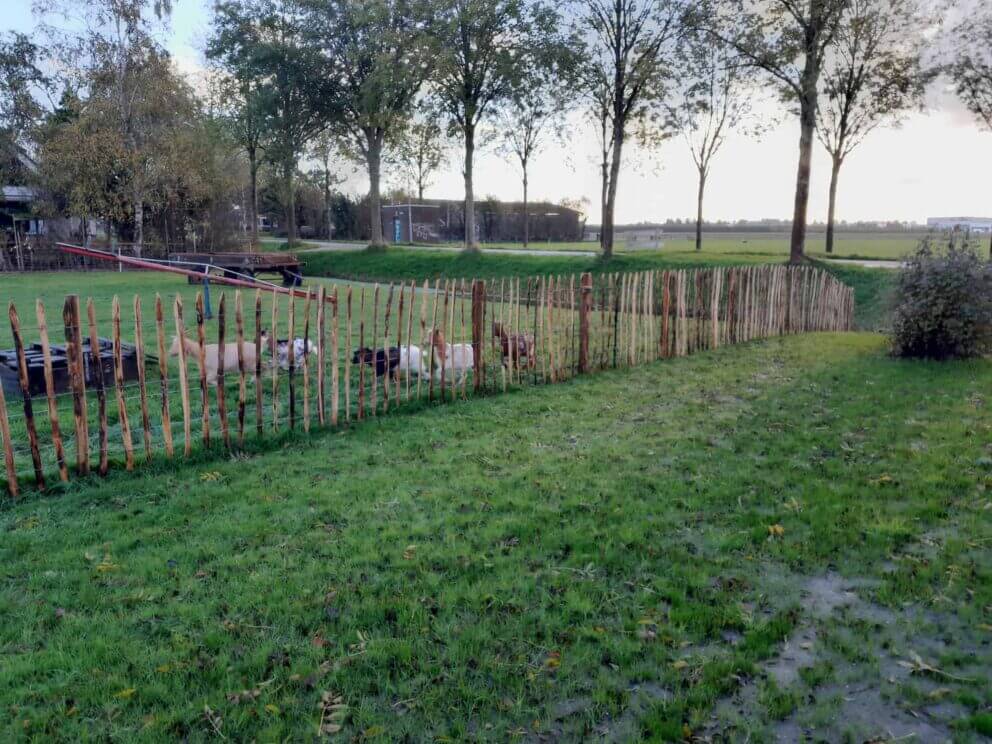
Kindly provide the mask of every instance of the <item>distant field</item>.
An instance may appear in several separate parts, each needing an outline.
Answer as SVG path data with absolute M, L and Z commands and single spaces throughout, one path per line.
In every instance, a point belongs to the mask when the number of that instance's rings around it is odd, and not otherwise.
M 669 233 L 663 238 L 660 250 L 641 247 L 629 250 L 625 237 L 619 234 L 615 244 L 615 253 L 660 253 L 676 260 L 693 260 L 715 255 L 723 257 L 731 256 L 767 257 L 773 260 L 789 254 L 789 234 L 779 233 L 704 233 L 703 250 L 698 254 L 694 248 L 694 233 Z M 866 233 L 842 233 L 836 237 L 833 258 L 890 259 L 902 258 L 917 246 L 925 233 L 892 234 Z M 546 251 L 576 251 L 599 252 L 598 243 L 591 241 L 568 241 L 560 242 L 532 241 L 527 249 Z M 820 258 L 829 256 L 825 252 L 825 235 L 815 232 L 807 237 L 806 251 L 808 255 Z M 263 251 L 286 250 L 285 240 L 278 238 L 263 238 L 260 245 Z M 484 248 L 517 251 L 524 249 L 523 243 L 507 242 L 483 243 Z M 317 247 L 313 241 L 303 241 L 298 250 Z M 451 242 L 444 247 L 457 246 Z

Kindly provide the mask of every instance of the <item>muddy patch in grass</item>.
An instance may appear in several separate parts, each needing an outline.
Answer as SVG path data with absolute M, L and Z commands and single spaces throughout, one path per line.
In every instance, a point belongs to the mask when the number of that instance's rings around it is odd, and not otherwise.
M 727 742 L 751 739 L 785 742 L 847 741 L 876 742 L 900 740 L 930 742 L 983 740 L 967 723 L 970 717 L 988 707 L 990 646 L 962 627 L 954 612 L 909 604 L 897 609 L 881 606 L 869 598 L 880 582 L 867 579 L 849 579 L 830 573 L 807 579 L 794 594 L 800 606 L 801 620 L 782 644 L 775 657 L 758 666 L 754 677 L 742 680 L 734 695 L 718 702 L 705 728 L 697 736 L 699 741 Z

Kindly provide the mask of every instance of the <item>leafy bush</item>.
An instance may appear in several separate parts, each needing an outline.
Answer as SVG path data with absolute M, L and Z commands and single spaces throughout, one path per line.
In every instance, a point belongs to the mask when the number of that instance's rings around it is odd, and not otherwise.
M 942 359 L 978 356 L 989 349 L 992 338 L 992 265 L 981 259 L 970 246 L 953 244 L 936 251 L 928 238 L 924 240 L 897 277 L 894 297 L 892 337 L 894 354 L 903 357 Z

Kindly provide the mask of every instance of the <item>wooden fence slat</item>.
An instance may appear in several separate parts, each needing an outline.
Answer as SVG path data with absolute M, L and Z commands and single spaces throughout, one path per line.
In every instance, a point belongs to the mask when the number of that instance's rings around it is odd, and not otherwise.
M 247 394 L 244 323 L 243 300 L 241 290 L 235 290 L 235 324 L 238 365 L 238 410 L 237 414 L 238 426 L 238 441 L 239 447 L 243 447 L 244 443 Z
M 431 295 L 430 291 L 429 280 L 425 279 L 423 285 L 421 292 L 420 313 L 420 331 L 421 349 L 428 358 L 427 371 L 430 380 L 433 376 L 433 344 L 428 348 L 428 342 L 426 326 L 427 310 L 427 305 Z M 422 375 L 418 374 L 417 379 L 416 396 L 419 401 L 422 397 L 421 386 L 421 379 Z
M 473 365 L 473 390 L 477 395 L 481 390 L 481 377 L 478 372 L 482 363 L 482 347 L 485 342 L 483 313 L 485 301 L 485 283 L 478 279 L 472 280 L 471 289 L 471 326 Z M 500 323 L 502 326 L 502 301 L 500 307 Z M 503 381 L 503 387 L 506 388 L 505 372 L 504 370 Z
M 459 290 L 460 298 L 459 306 L 460 318 L 460 326 L 459 343 L 464 344 L 466 340 L 465 295 L 465 282 L 464 278 L 460 280 Z M 460 384 L 461 388 L 460 392 L 463 399 L 466 399 L 467 373 L 467 369 L 462 369 Z M 474 368 L 473 373 L 474 378 L 476 375 L 483 376 L 482 364 Z M 485 304 L 483 304 L 483 312 L 485 308 Z M 480 344 L 480 356 L 482 350 Z
M 593 282 L 591 273 L 585 272 L 580 276 L 580 307 L 579 330 L 579 347 L 578 366 L 579 372 L 584 374 L 589 372 L 589 352 L 590 316 L 592 311 L 593 293 Z
M 115 295 L 112 301 L 112 348 L 114 372 L 114 379 L 119 423 L 123 447 L 125 454 L 125 464 L 128 471 L 133 470 L 134 465 L 133 444 L 126 404 L 126 398 L 124 384 L 123 361 L 121 338 L 121 318 L 119 297 Z
M 191 426 L 191 407 L 187 360 L 186 335 L 183 313 L 183 304 L 181 296 L 177 294 L 174 304 L 174 318 L 178 343 L 178 365 L 181 400 L 183 416 L 184 440 L 184 456 L 188 457 L 191 452 L 192 439 Z
M 36 317 L 38 325 L 39 339 L 43 356 L 45 387 L 51 433 L 58 468 L 61 482 L 68 482 L 68 469 L 66 463 L 64 447 L 59 422 L 49 335 L 44 304 L 40 298 L 36 300 Z
M 304 431 L 309 434 L 310 428 L 310 320 L 312 298 L 312 294 L 309 288 L 305 299 L 304 314 L 304 331 L 303 336 L 304 342 L 303 346 L 304 350 L 303 363 L 303 411 Z
M 385 367 L 382 384 L 383 388 L 383 413 L 387 413 L 389 406 L 390 390 L 392 386 L 391 373 L 389 366 L 389 355 L 390 341 L 389 337 L 392 306 L 395 289 L 394 284 L 390 282 L 388 290 L 384 320 L 383 341 L 382 347 L 385 355 Z
M 15 460 L 5 396 L 1 385 L 0 387 L 0 437 L 3 445 L 8 494 L 13 498 L 18 498 L 19 491 Z
M 45 489 L 44 471 L 40 451 L 37 430 L 34 418 L 33 403 L 31 396 L 25 350 L 20 327 L 20 321 L 14 302 L 8 304 L 8 312 L 18 366 L 18 380 L 22 395 L 22 402 L 25 422 L 36 483 L 40 491 Z
M 230 450 L 231 444 L 227 415 L 225 381 L 226 365 L 226 293 L 222 292 L 218 303 L 217 320 L 217 358 L 216 381 L 216 394 L 218 413 L 220 424 L 222 440 L 226 449 Z
M 87 313 L 89 325 L 90 341 L 90 369 L 94 376 L 96 385 L 98 405 L 99 435 L 99 458 L 98 473 L 104 477 L 108 471 L 108 452 L 109 444 L 108 423 L 106 405 L 106 390 L 103 365 L 101 357 L 98 331 L 94 304 L 92 298 L 87 299 Z
M 142 422 L 143 441 L 145 450 L 145 456 L 146 462 L 152 458 L 151 424 L 150 420 L 147 397 L 144 342 L 142 324 L 142 314 L 140 297 L 136 294 L 133 299 L 132 308 L 134 320 L 136 358 L 138 377 L 139 397 Z
M 405 282 L 399 282 L 399 294 L 397 324 L 397 347 L 399 352 L 401 362 L 403 357 L 403 336 L 405 301 Z M 398 368 L 395 377 L 394 399 L 398 406 L 401 399 L 401 384 L 402 376 L 400 373 L 400 368 Z M 409 366 L 409 355 L 408 353 L 406 366 L 408 376 Z
M 201 409 L 201 435 L 204 446 L 210 446 L 210 411 L 206 361 L 206 341 L 204 304 L 203 293 L 197 292 L 195 300 L 195 306 L 197 337 L 197 355 L 199 374 Z
M 331 425 L 337 427 L 339 418 L 339 342 L 339 294 L 337 285 L 334 285 L 333 290 L 332 324 L 331 335 L 331 356 L 332 360 L 331 383 Z
M 296 361 L 295 338 L 295 295 L 291 295 L 288 300 L 288 345 L 287 350 L 289 397 L 289 425 L 291 430 L 295 430 L 296 426 Z
M 174 455 L 174 445 L 171 428 L 171 414 L 169 404 L 168 354 L 165 339 L 164 314 L 161 296 L 157 292 L 155 307 L 157 348 L 160 385 L 161 415 L 163 436 L 166 454 L 171 459 Z
M 255 353 L 254 378 L 255 396 L 256 436 L 261 437 L 264 433 L 264 389 L 262 375 L 262 357 L 263 353 L 262 342 L 262 290 L 256 289 L 254 312 L 255 320 L 255 331 L 254 335 Z
M 87 412 L 82 341 L 81 313 L 78 295 L 68 295 L 65 300 L 63 308 L 63 318 L 67 352 L 67 368 L 73 396 L 73 410 L 75 429 L 75 440 L 77 471 L 79 475 L 89 474 L 88 416 Z
M 374 353 L 377 345 L 380 287 L 376 282 L 373 289 L 373 296 L 372 301 L 373 305 L 372 312 L 373 317 L 370 338 L 370 343 Z M 378 400 L 378 381 L 376 375 L 375 365 L 373 363 L 371 378 L 370 412 L 373 417 L 377 416 Z M 386 366 L 388 370 L 388 361 L 385 361 Z M 383 352 L 388 354 L 388 349 Z
M 278 432 L 279 410 L 279 386 L 278 373 L 279 369 L 278 348 L 278 310 L 279 304 L 277 291 L 272 290 L 271 325 L 269 333 L 271 382 L 272 430 Z
M 326 424 L 326 316 L 325 310 L 326 304 L 326 287 L 322 284 L 318 287 L 317 306 L 317 396 L 318 422 L 321 427 Z
M 428 385 L 428 400 L 432 402 L 435 398 L 435 363 L 440 367 L 440 362 L 437 358 L 436 350 L 437 344 L 435 340 L 438 329 L 437 322 L 437 317 L 439 302 L 440 279 L 435 279 L 432 306 L 432 317 L 431 330 L 427 341 L 430 345 L 430 362 L 429 369 L 430 373 Z
M 410 280 L 410 298 L 408 311 L 407 332 L 408 358 L 407 369 L 405 379 L 405 399 L 409 403 L 411 390 L 411 371 L 412 361 L 409 357 L 410 352 L 412 352 L 414 345 L 413 341 L 414 323 L 414 310 L 416 295 L 416 284 L 415 280 Z M 418 358 L 422 364 L 422 353 Z M 418 370 L 418 380 L 421 375 Z
M 366 365 L 361 362 L 358 366 L 359 387 L 358 391 L 357 412 L 357 419 L 360 421 L 364 419 L 365 411 L 365 371 Z M 365 349 L 365 299 L 366 291 L 363 285 L 360 292 L 359 313 L 359 338 L 358 343 L 360 349 Z
M 350 383 L 351 357 L 353 352 L 352 337 L 352 287 L 348 284 L 347 291 L 347 297 L 346 340 L 347 345 L 345 357 L 345 375 L 344 379 L 345 405 L 345 413 L 346 421 L 350 423 L 351 417 L 351 387 Z

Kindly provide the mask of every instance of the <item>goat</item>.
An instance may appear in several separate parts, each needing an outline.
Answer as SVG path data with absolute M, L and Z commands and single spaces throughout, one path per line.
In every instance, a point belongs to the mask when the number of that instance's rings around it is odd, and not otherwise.
M 295 368 L 302 368 L 304 358 L 307 353 L 314 355 L 318 354 L 315 342 L 311 340 L 300 338 L 295 338 L 292 342 L 293 351 L 295 356 Z M 289 353 L 290 343 L 289 339 L 276 339 L 276 353 L 277 361 L 281 369 L 285 370 L 289 370 Z M 263 349 L 267 348 L 270 343 L 267 330 L 262 332 L 262 345 Z
M 204 359 L 208 384 L 216 387 L 219 355 L 219 344 L 204 344 Z M 224 366 L 226 372 L 238 371 L 238 350 L 236 342 L 225 343 L 224 352 Z M 182 340 L 187 357 L 191 357 L 199 363 L 200 344 L 184 336 Z M 255 365 L 255 346 L 246 342 L 243 348 L 243 356 L 245 369 L 253 369 Z M 180 340 L 178 336 L 173 338 L 169 352 L 169 356 L 178 356 L 180 352 Z
M 529 370 L 536 366 L 535 343 L 534 336 L 530 334 L 509 334 L 502 324 L 495 321 L 492 326 L 493 338 L 500 341 L 503 366 L 517 369 L 521 369 L 524 362 Z
M 435 328 L 428 334 L 435 353 L 433 374 L 436 379 L 440 379 L 442 370 L 447 374 L 452 374 L 456 385 L 460 383 L 467 373 L 474 365 L 474 353 L 472 344 L 446 344 L 442 333 L 439 329 Z
M 382 377 L 388 373 L 392 374 L 399 364 L 401 356 L 400 348 L 396 347 L 372 349 L 367 347 L 362 347 L 355 351 L 352 358 L 352 363 L 358 365 L 366 364 L 374 367 L 376 377 Z

